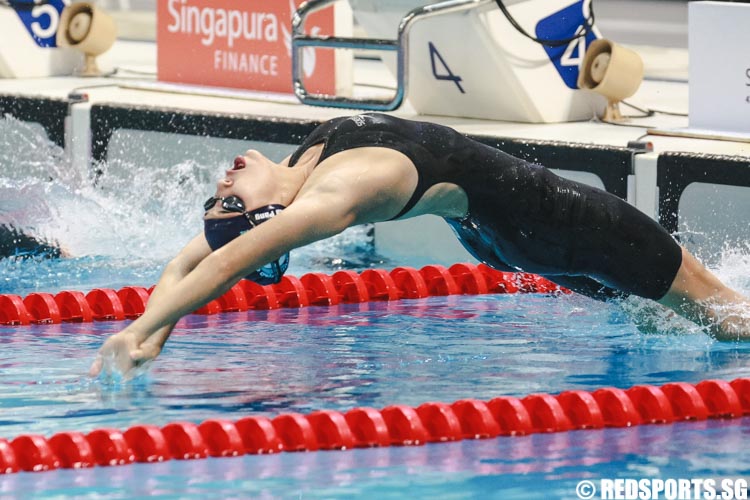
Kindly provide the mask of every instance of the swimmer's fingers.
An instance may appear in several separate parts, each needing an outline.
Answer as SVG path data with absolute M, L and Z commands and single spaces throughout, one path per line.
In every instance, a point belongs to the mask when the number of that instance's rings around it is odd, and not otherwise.
M 123 379 L 125 381 L 129 381 L 138 378 L 148 372 L 149 369 L 154 359 L 152 359 L 140 362 L 137 362 L 134 367 L 124 374 Z
M 162 349 L 162 344 L 155 336 L 151 336 L 131 351 L 130 355 L 133 362 L 138 365 L 153 360 L 158 357 Z
M 145 342 L 138 348 L 134 349 L 129 352 L 129 363 L 127 369 L 123 369 L 121 372 L 123 381 L 129 381 L 135 379 L 148 372 L 149 369 L 152 363 L 159 353 L 160 349 Z
M 90 369 L 90 374 L 95 377 L 103 374 L 108 376 L 114 373 L 122 375 L 131 370 L 135 365 L 132 354 L 138 350 L 135 338 L 131 335 L 121 332 L 107 340 L 102 346 Z
M 159 353 L 158 349 L 157 349 L 152 346 L 148 346 L 144 345 L 142 348 L 134 350 L 130 354 L 131 360 L 136 367 L 153 360 L 157 357 Z
M 105 356 L 101 351 L 95 359 L 92 364 L 89 371 L 89 375 L 94 378 L 99 377 L 112 378 L 113 374 L 121 372 L 118 368 L 117 364 L 115 361 L 115 357 L 113 353 L 107 353 Z
M 89 369 L 89 376 L 94 378 L 97 377 L 103 373 L 107 375 L 111 374 L 114 359 L 114 355 L 111 351 L 109 340 L 102 347 L 96 356 Z
M 93 378 L 97 377 L 101 373 L 103 366 L 103 359 L 101 355 L 97 355 L 97 356 L 91 365 L 89 371 L 89 376 Z

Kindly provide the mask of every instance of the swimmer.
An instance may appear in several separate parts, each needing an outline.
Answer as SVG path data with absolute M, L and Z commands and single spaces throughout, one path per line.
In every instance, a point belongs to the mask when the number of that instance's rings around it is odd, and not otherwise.
M 353 225 L 408 218 L 424 214 L 442 215 L 475 258 L 501 271 L 521 271 L 539 274 L 562 286 L 599 300 L 634 295 L 651 299 L 704 326 L 718 339 L 750 339 L 750 323 L 741 315 L 750 311 L 749 301 L 724 285 L 653 220 L 621 199 L 602 190 L 556 176 L 548 170 L 472 140 L 448 127 L 373 113 L 334 119 L 317 127 L 291 156 L 277 164 L 252 149 L 236 159 L 204 206 L 204 233 L 197 235 L 166 267 L 142 316 L 105 342 L 90 370 L 94 377 L 104 369 L 125 372 L 157 357 L 178 319 L 223 294 L 244 277 L 265 284 L 278 281 L 288 266 L 288 251 L 337 234 Z M 729 308 L 729 314 L 717 312 Z
M 0 259 L 7 258 L 13 258 L 22 259 L 38 257 L 41 258 L 60 258 L 64 253 L 60 248 L 29 235 L 13 227 L 8 227 L 0 224 Z

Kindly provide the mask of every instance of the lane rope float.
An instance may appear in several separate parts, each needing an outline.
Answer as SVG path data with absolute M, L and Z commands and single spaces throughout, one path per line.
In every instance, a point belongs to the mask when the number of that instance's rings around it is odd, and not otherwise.
M 344 270 L 329 275 L 322 273 L 309 273 L 300 277 L 284 276 L 279 284 L 262 286 L 244 279 L 219 298 L 198 309 L 195 313 L 207 315 L 228 312 L 334 305 L 342 303 L 359 303 L 371 301 L 388 301 L 460 294 L 471 295 L 493 293 L 570 293 L 543 277 L 525 273 L 508 273 L 497 271 L 483 264 L 458 263 L 447 268 L 437 265 L 428 265 L 418 270 L 410 267 L 398 267 L 390 271 L 382 269 L 369 269 L 360 273 Z M 143 314 L 153 287 L 126 286 L 118 290 L 103 288 L 94 289 L 86 293 L 79 291 L 63 291 L 56 294 L 46 293 L 32 293 L 24 297 L 11 294 L 0 294 L 0 325 L 56 324 L 66 322 L 119 321 L 136 318 Z
M 307 414 L 283 413 L 271 418 L 264 416 L 249 416 L 238 420 L 208 419 L 199 424 L 181 421 L 159 427 L 154 425 L 136 425 L 124 431 L 110 428 L 97 429 L 85 434 L 81 432 L 60 432 L 48 438 L 37 434 L 25 434 L 12 439 L 0 439 L 0 473 L 51 471 L 60 468 L 82 468 L 193 459 L 287 452 L 398 446 L 416 446 L 433 443 L 580 430 L 741 417 L 750 414 L 750 377 L 730 381 L 706 380 L 694 385 L 682 382 L 668 383 L 662 386 L 638 385 L 625 390 L 608 386 L 594 391 L 572 390 L 555 395 L 532 394 L 522 398 L 504 396 L 489 400 L 465 399 L 452 403 L 428 402 L 417 407 L 394 405 L 379 409 L 360 407 L 345 412 L 322 410 Z

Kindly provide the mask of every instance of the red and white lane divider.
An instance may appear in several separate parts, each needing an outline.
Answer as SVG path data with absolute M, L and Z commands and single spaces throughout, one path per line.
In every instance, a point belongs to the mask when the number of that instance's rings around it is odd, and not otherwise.
M 361 273 L 350 271 L 339 271 L 330 276 L 322 273 L 310 273 L 300 277 L 284 276 L 279 284 L 263 286 L 244 279 L 220 298 L 195 311 L 197 314 L 299 307 L 419 298 L 438 295 L 535 292 L 544 293 L 567 292 L 545 278 L 533 274 L 499 272 L 483 264 L 477 265 L 461 263 L 446 268 L 438 265 L 428 265 L 419 270 L 408 267 L 399 267 L 389 271 L 381 269 L 369 269 Z M 10 294 L 0 295 L 0 325 L 22 325 L 69 322 L 86 322 L 135 318 L 143 314 L 152 288 L 128 286 L 116 291 L 112 289 L 95 289 L 85 294 L 79 291 L 64 291 L 55 295 L 47 293 L 32 293 L 25 297 Z
M 286 413 L 274 417 L 252 416 L 235 421 L 212 419 L 201 423 L 177 422 L 163 426 L 137 425 L 123 431 L 107 428 L 88 432 L 61 432 L 48 439 L 40 435 L 22 435 L 10 440 L 0 439 L 0 473 L 123 465 L 135 462 L 159 462 L 172 459 L 180 460 L 276 453 L 286 451 L 342 450 L 356 448 L 419 445 L 429 443 L 587 429 L 596 429 L 714 418 L 736 418 L 750 414 L 750 378 L 731 381 L 707 380 L 694 385 L 686 383 L 669 383 L 660 387 L 647 385 L 635 386 L 629 389 L 603 388 L 592 392 L 573 390 L 556 395 L 534 394 L 522 398 L 498 397 L 488 401 L 468 399 L 451 403 L 429 402 L 416 407 L 396 405 L 381 409 L 355 408 L 345 412 L 323 410 L 308 414 Z

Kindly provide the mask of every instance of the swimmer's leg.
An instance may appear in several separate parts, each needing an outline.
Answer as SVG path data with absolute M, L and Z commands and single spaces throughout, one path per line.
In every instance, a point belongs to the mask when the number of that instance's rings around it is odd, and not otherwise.
M 682 252 L 682 263 L 667 293 L 658 302 L 699 324 L 707 326 L 715 337 L 720 340 L 750 340 L 750 301 L 725 285 L 683 247 Z

